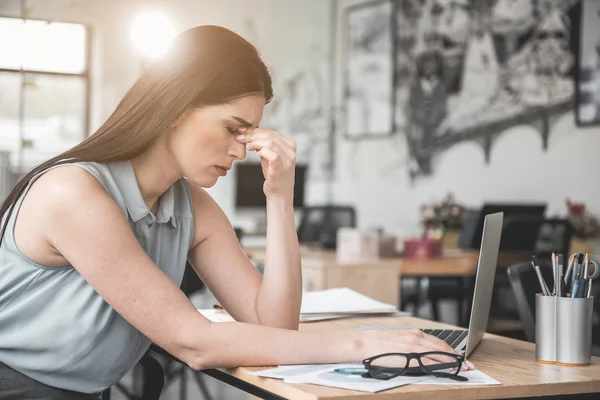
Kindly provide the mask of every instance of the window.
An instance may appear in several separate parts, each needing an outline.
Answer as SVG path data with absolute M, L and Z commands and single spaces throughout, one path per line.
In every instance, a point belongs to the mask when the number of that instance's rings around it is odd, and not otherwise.
M 85 138 L 88 132 L 89 86 L 89 39 L 86 27 L 80 24 L 9 18 L 0 18 L 0 151 L 8 151 L 11 155 L 11 163 L 17 174 L 22 174 L 37 164 L 73 146 Z

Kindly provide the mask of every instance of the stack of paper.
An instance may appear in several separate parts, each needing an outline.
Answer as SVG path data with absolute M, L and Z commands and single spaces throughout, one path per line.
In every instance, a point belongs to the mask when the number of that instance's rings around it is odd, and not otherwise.
M 304 292 L 301 307 L 300 322 L 309 322 L 351 317 L 363 316 L 386 315 L 410 315 L 410 313 L 398 311 L 396 306 L 380 302 L 348 288 L 334 288 L 321 291 Z M 201 309 L 200 311 L 205 317 L 214 322 L 230 322 L 234 320 L 224 309 Z
M 365 378 L 361 376 L 364 371 L 361 364 L 326 364 L 316 365 L 304 365 L 282 366 L 272 369 L 264 370 L 250 373 L 250 374 L 269 378 L 283 379 L 285 383 L 313 384 L 360 391 L 371 392 L 376 392 L 417 382 L 426 378 L 418 377 L 402 376 L 387 380 L 380 380 Z
M 459 382 L 446 378 L 438 378 L 430 376 L 401 376 L 388 380 L 378 380 L 362 376 L 366 371 L 361 364 L 317 364 L 315 365 L 304 365 L 280 366 L 276 368 L 253 372 L 249 374 L 270 378 L 282 379 L 287 383 L 312 384 L 368 392 L 376 392 L 410 384 L 443 385 L 500 385 L 501 383 L 478 370 L 462 372 L 459 374 L 469 379 L 465 382 Z
M 301 322 L 317 321 L 337 318 L 363 316 L 365 315 L 372 316 L 378 314 L 385 314 L 408 315 L 410 313 L 403 313 L 399 312 L 396 306 L 380 302 L 348 288 L 334 288 L 320 291 L 307 292 L 303 293 L 300 318 Z

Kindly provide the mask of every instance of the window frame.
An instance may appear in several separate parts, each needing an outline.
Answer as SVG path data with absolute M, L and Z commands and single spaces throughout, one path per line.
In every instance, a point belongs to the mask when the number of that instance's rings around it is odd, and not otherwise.
M 85 42 L 84 65 L 83 71 L 79 73 L 46 71 L 34 69 L 27 69 L 22 67 L 18 69 L 14 68 L 0 68 L 0 72 L 7 73 L 11 73 L 21 75 L 21 80 L 19 92 L 19 104 L 18 117 L 19 135 L 21 142 L 19 146 L 19 154 L 23 149 L 23 129 L 25 110 L 24 96 L 25 92 L 25 76 L 28 74 L 34 74 L 46 76 L 80 77 L 84 80 L 85 100 L 83 116 L 84 120 L 84 130 L 82 133 L 82 140 L 89 136 L 91 108 L 91 49 L 92 43 L 90 26 L 85 23 L 60 20 L 31 18 L 22 18 L 0 14 L 0 18 L 27 21 L 36 21 L 48 23 L 62 23 L 79 25 L 83 27 L 85 34 Z

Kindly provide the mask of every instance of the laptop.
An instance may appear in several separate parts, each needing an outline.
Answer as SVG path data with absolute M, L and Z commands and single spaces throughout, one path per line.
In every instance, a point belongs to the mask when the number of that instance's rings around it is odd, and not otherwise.
M 459 353 L 467 358 L 477 346 L 486 331 L 488 322 L 495 276 L 503 223 L 503 212 L 490 214 L 485 217 L 479 258 L 469 326 L 467 330 L 461 329 L 456 330 L 450 329 L 420 329 L 426 333 L 435 336 L 445 341 Z

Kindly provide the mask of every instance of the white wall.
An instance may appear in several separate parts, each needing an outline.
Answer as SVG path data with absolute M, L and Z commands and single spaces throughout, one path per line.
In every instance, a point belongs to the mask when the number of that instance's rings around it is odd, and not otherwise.
M 93 131 L 108 117 L 123 95 L 139 74 L 141 62 L 129 38 L 129 28 L 136 12 L 150 9 L 162 11 L 172 19 L 178 32 L 197 25 L 211 24 L 224 26 L 244 36 L 259 48 L 273 75 L 278 113 L 272 112 L 273 105 L 266 106 L 264 126 L 274 127 L 294 137 L 305 151 L 299 155 L 299 161 L 311 163 L 311 175 L 306 194 L 309 203 L 324 203 L 327 195 L 327 182 L 322 161 L 314 164 L 314 160 L 324 160 L 327 154 L 327 137 L 325 133 L 329 96 L 328 76 L 329 70 L 329 2 L 320 0 L 289 1 L 271 0 L 143 0 L 25 0 L 26 18 L 54 20 L 87 24 L 92 30 L 92 95 L 91 126 Z M 247 218 L 236 215 L 234 204 L 234 175 L 227 176 L 209 191 L 233 220 L 249 227 Z M 0 4 L 0 16 L 19 17 L 19 0 L 3 0 Z M 311 116 L 308 128 L 295 126 L 288 117 L 296 115 L 299 119 L 317 105 L 321 115 Z M 290 80 L 300 81 L 300 97 L 292 98 L 286 88 Z
M 585 202 L 593 213 L 600 216 L 600 127 L 580 129 L 575 125 L 573 113 L 569 112 L 552 124 L 547 152 L 542 150 L 541 136 L 530 126 L 516 126 L 507 130 L 493 144 L 490 163 L 486 164 L 481 147 L 474 142 L 464 142 L 449 149 L 436 158 L 433 164 L 434 174 L 429 177 L 419 177 L 413 184 L 409 178 L 406 163 L 408 154 L 404 135 L 397 135 L 391 138 L 356 142 L 347 142 L 338 131 L 336 143 L 337 155 L 335 193 L 337 201 L 353 204 L 357 207 L 359 224 L 364 227 L 378 226 L 387 229 L 401 229 L 410 233 L 418 233 L 419 227 L 418 207 L 425 202 L 438 201 L 450 191 L 464 205 L 477 207 L 486 201 L 542 201 L 548 203 L 548 214 L 566 215 L 565 198 Z M 362 0 L 341 0 L 338 12 L 338 44 L 343 40 L 343 13 L 346 8 Z M 338 77 L 343 77 L 342 46 L 338 45 L 337 62 Z M 340 79 L 336 86 L 336 103 L 341 104 L 343 86 Z
M 215 24 L 227 27 L 248 38 L 259 47 L 274 75 L 275 90 L 283 102 L 278 115 L 273 115 L 267 106 L 264 121 L 287 133 L 292 129 L 305 158 L 318 173 L 312 176 L 308 191 L 308 202 L 321 203 L 329 200 L 328 183 L 322 169 L 329 160 L 326 144 L 329 103 L 330 9 L 333 0 L 199 0 L 195 1 L 53 0 L 26 0 L 30 18 L 52 19 L 86 23 L 91 26 L 94 40 L 93 66 L 92 127 L 96 127 L 107 117 L 138 73 L 140 63 L 129 40 L 129 27 L 134 11 L 151 7 L 160 9 L 172 17 L 179 31 L 200 24 Z M 357 205 L 360 226 L 377 226 L 414 232 L 418 229 L 418 206 L 423 202 L 438 200 L 449 191 L 453 191 L 459 201 L 475 207 L 487 200 L 548 201 L 550 213 L 565 213 L 565 197 L 585 202 L 595 214 L 600 215 L 600 128 L 579 129 L 575 126 L 571 112 L 558 120 L 552 127 L 548 152 L 541 151 L 541 138 L 530 126 L 518 126 L 510 129 L 494 143 L 489 166 L 484 162 L 483 153 L 477 144 L 468 142 L 456 145 L 435 159 L 433 176 L 419 179 L 412 185 L 405 167 L 407 152 L 403 136 L 377 140 L 351 143 L 343 139 L 340 131 L 336 133 L 335 182 L 331 193 L 334 201 Z M 301 99 L 289 99 L 285 83 L 305 71 L 315 71 L 321 81 L 322 91 L 316 94 L 311 92 Z M 233 207 L 233 176 L 229 176 L 210 191 L 234 222 L 239 219 Z M 323 109 L 321 115 L 314 118 L 308 128 L 291 127 L 289 115 L 302 115 L 306 100 L 316 97 Z M 337 14 L 338 30 L 335 107 L 341 104 L 341 47 L 342 11 L 347 5 L 361 1 L 340 0 Z M 18 16 L 18 0 L 3 0 L 0 4 L 0 14 Z

